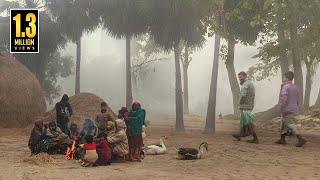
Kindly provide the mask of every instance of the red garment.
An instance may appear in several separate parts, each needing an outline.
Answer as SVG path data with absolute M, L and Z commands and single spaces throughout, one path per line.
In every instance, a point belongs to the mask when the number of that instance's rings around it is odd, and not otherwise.
M 84 149 L 87 150 L 96 150 L 96 144 L 94 143 L 87 143 L 85 144 L 84 145 Z
M 130 136 L 128 142 L 131 149 L 139 148 L 143 147 L 143 140 L 142 135 L 137 135 L 139 136 Z
M 102 140 L 100 140 L 99 144 L 97 146 L 97 150 L 96 150 L 98 154 L 98 158 L 97 163 L 100 165 L 106 165 L 110 162 L 112 154 L 112 149 L 108 141 L 104 139 Z

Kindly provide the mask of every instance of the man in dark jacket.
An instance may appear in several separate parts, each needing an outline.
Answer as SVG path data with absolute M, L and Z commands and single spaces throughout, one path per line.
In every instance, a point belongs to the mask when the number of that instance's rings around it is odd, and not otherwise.
M 247 78 L 247 74 L 243 71 L 238 74 L 238 76 L 241 87 L 240 95 L 239 108 L 241 112 L 240 123 L 241 128 L 240 129 L 240 133 L 238 134 L 233 134 L 233 137 L 239 140 L 243 137 L 249 136 L 253 135 L 253 140 L 249 140 L 248 142 L 255 143 L 259 143 L 257 135 L 255 131 L 254 118 L 252 111 L 254 107 L 255 95 L 255 89 L 253 84 L 252 81 Z
M 68 95 L 64 94 L 60 102 L 56 103 L 55 107 L 56 111 L 56 117 L 57 125 L 61 130 L 64 133 L 68 135 L 70 135 L 69 128 L 68 130 L 69 116 L 70 118 L 72 114 L 72 110 L 71 106 L 68 101 L 69 100 Z

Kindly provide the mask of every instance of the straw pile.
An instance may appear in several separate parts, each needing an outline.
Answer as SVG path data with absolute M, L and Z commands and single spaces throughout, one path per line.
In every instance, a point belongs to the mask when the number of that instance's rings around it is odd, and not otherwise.
M 306 114 L 303 114 L 296 116 L 295 124 L 296 122 L 298 129 L 303 130 L 320 130 L 320 110 L 314 110 Z M 280 117 L 279 117 L 266 121 L 260 121 L 258 122 L 258 126 L 264 129 L 270 130 L 273 131 L 279 131 L 280 127 L 280 123 L 281 121 Z
M 88 118 L 94 120 L 96 117 L 100 112 L 100 105 L 103 100 L 99 97 L 94 94 L 90 93 L 80 93 L 73 96 L 69 97 L 69 103 L 70 103 L 73 110 L 73 114 L 71 118 L 70 117 L 70 121 L 77 123 L 78 125 L 82 125 L 85 119 Z M 55 121 L 56 119 L 56 114 L 55 109 L 52 109 L 44 114 L 43 117 L 44 121 Z M 116 114 L 112 111 L 110 107 L 109 106 L 108 111 L 115 118 L 116 118 Z
M 46 153 L 40 153 L 38 154 L 22 158 L 20 161 L 25 163 L 29 163 L 29 164 L 41 166 L 46 165 L 56 165 L 57 163 L 55 159 L 48 154 Z
M 37 116 L 42 113 L 46 111 L 46 106 L 43 94 L 43 92 L 39 83 L 35 76 L 24 66 L 20 62 L 6 54 L 0 54 L 0 127 L 22 127 L 32 123 Z

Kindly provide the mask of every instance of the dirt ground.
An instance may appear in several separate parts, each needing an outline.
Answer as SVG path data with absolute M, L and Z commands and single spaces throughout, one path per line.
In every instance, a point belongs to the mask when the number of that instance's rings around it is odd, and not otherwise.
M 305 136 L 308 142 L 304 148 L 295 148 L 295 138 L 289 138 L 289 145 L 276 145 L 272 143 L 277 140 L 278 136 L 277 132 L 270 132 L 259 129 L 260 144 L 250 144 L 244 141 L 234 141 L 230 135 L 238 129 L 236 121 L 224 121 L 217 123 L 217 133 L 214 135 L 203 135 L 201 129 L 203 124 L 196 121 L 193 117 L 186 120 L 186 132 L 182 133 L 175 133 L 173 129 L 174 122 L 170 119 L 166 122 L 152 121 L 148 129 L 145 144 L 159 143 L 159 139 L 163 134 L 169 138 L 165 141 L 168 151 L 166 155 L 148 156 L 141 162 L 114 163 L 110 166 L 85 168 L 80 166 L 76 161 L 72 160 L 68 161 L 61 155 L 33 157 L 29 157 L 30 153 L 27 147 L 28 134 L 30 130 L 12 129 L 0 129 L 0 180 L 11 179 L 96 179 L 101 180 L 106 179 L 110 180 L 115 179 L 180 179 L 239 179 L 320 179 L 320 158 L 319 154 L 320 146 L 320 135 L 309 134 Z M 209 143 L 209 151 L 205 154 L 204 159 L 184 161 L 176 159 L 176 154 L 175 147 L 181 146 L 190 147 L 198 147 L 199 144 L 205 141 Z

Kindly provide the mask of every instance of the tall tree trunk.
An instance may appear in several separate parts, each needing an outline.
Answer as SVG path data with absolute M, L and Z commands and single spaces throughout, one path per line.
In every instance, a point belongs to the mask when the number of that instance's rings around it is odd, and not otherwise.
M 76 77 L 75 86 L 75 94 L 81 93 L 80 92 L 80 72 L 81 56 L 81 37 L 78 37 L 77 41 L 76 39 L 76 75 L 75 79 Z
M 189 98 L 188 93 L 189 95 L 188 90 L 188 75 L 189 59 L 189 53 L 187 45 L 185 48 L 184 60 L 186 61 L 183 64 L 183 83 L 184 89 L 183 93 L 184 99 L 183 103 L 184 105 L 184 112 L 185 114 L 189 114 Z
M 306 83 L 305 92 L 304 103 L 303 105 L 305 110 L 309 110 L 308 109 L 310 105 L 310 98 L 312 82 L 312 61 L 304 63 L 306 64 L 306 71 L 307 69 L 306 76 Z
M 216 100 L 217 88 L 218 72 L 219 58 L 220 40 L 220 36 L 216 34 L 215 37 L 214 51 L 214 55 L 213 64 L 211 81 L 210 85 L 210 89 L 208 105 L 207 112 L 205 128 L 204 133 L 208 133 L 213 134 L 215 131 L 216 111 Z
M 320 88 L 319 91 L 317 99 L 315 103 L 315 107 L 316 107 L 320 108 Z
M 179 42 L 176 42 L 174 46 L 175 64 L 175 92 L 176 110 L 176 131 L 184 131 L 183 111 L 183 106 L 182 89 L 181 75 L 180 62 L 180 58 L 181 50 L 179 47 Z
M 282 26 L 283 21 L 281 20 L 279 20 L 278 29 L 278 41 L 280 48 L 280 63 L 281 73 L 282 77 L 288 70 L 289 72 L 289 66 L 288 59 L 286 54 L 285 45 L 285 32 Z
M 301 64 L 301 59 L 300 61 L 301 55 L 299 49 L 299 42 L 297 30 L 297 24 L 294 18 L 290 24 L 290 38 L 292 45 L 292 62 L 293 64 L 295 84 L 296 84 L 299 90 L 299 98 L 300 106 L 302 105 L 303 101 L 303 76 Z
M 227 58 L 225 63 L 228 74 L 229 82 L 231 88 L 233 100 L 233 106 L 234 114 L 237 118 L 240 117 L 240 112 L 238 108 L 240 89 L 240 88 L 238 84 L 237 77 L 234 66 L 234 57 L 235 45 L 235 41 L 231 40 L 229 40 L 228 43 L 228 53 Z
M 130 109 L 131 109 L 131 105 L 133 101 L 132 93 L 132 89 L 131 72 L 131 54 L 130 41 L 131 37 L 127 35 L 126 38 L 126 107 Z

